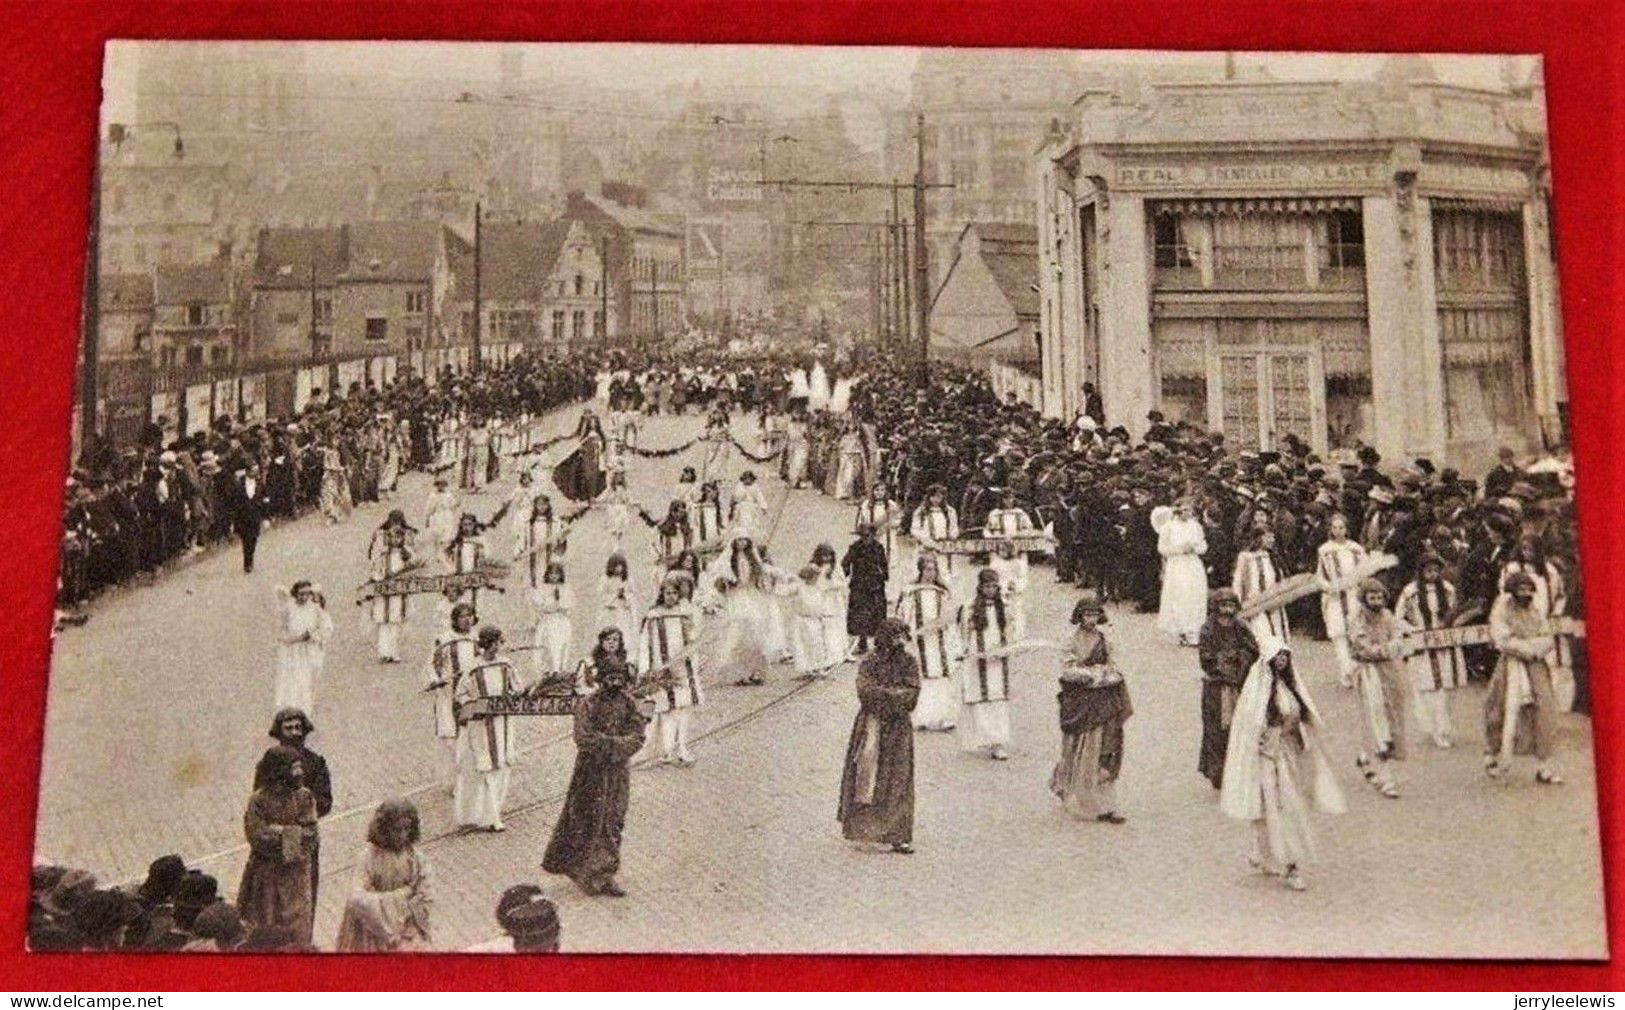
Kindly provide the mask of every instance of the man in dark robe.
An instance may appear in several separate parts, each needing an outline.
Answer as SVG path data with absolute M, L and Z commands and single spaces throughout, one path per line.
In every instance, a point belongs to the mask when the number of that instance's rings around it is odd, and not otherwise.
M 875 636 L 886 615 L 886 588 L 889 560 L 884 546 L 877 540 L 872 524 L 860 523 L 858 527 L 859 539 L 850 545 L 840 565 L 848 578 L 847 634 L 856 638 L 856 654 L 862 655 L 868 652 L 870 638 Z
M 1231 719 L 1240 690 L 1259 655 L 1259 646 L 1248 624 L 1239 617 L 1240 602 L 1236 593 L 1228 587 L 1212 590 L 1209 596 L 1209 615 L 1200 632 L 1198 643 L 1198 658 L 1203 677 L 1201 701 L 1202 732 L 1198 770 L 1217 790 L 1222 784 Z
M 269 756 L 268 785 L 253 792 L 244 815 L 244 832 L 250 850 L 236 904 L 244 917 L 259 927 L 284 931 L 293 947 L 310 945 L 314 913 L 311 887 L 311 865 L 316 833 L 316 815 L 313 797 L 304 785 L 303 767 L 294 749 L 278 745 Z
M 628 690 L 632 675 L 624 663 L 608 661 L 598 670 L 600 689 L 576 704 L 573 737 L 578 751 L 565 802 L 542 862 L 545 872 L 566 875 L 587 894 L 619 897 L 625 894 L 613 877 L 620 865 L 621 835 L 629 803 L 629 759 L 643 747 L 646 720 Z
M 894 853 L 911 854 L 914 798 L 913 728 L 911 714 L 920 693 L 919 664 L 902 646 L 909 634 L 907 626 L 896 620 L 884 620 L 877 631 L 875 651 L 859 665 L 856 684 L 860 710 L 854 722 L 844 766 L 838 814 L 846 840 L 887 844 Z
M 314 730 L 313 723 L 301 709 L 291 707 L 282 709 L 275 714 L 268 736 L 279 742 L 266 750 L 255 769 L 253 788 L 256 792 L 271 785 L 276 752 L 284 747 L 293 750 L 303 770 L 303 782 L 313 797 L 317 818 L 330 814 L 333 804 L 333 790 L 329 768 L 324 757 L 307 746 L 306 740 Z M 313 915 L 319 880 L 319 834 L 313 832 L 311 842 L 311 906 Z

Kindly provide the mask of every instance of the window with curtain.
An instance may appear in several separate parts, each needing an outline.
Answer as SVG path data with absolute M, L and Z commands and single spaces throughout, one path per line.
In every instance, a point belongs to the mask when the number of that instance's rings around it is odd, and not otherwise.
M 1524 433 L 1531 403 L 1523 352 L 1527 341 L 1522 307 L 1481 307 L 1441 308 L 1439 317 L 1444 366 L 1447 438 L 1456 442 L 1501 443 L 1518 440 Z
M 1441 291 L 1488 290 L 1517 291 L 1524 287 L 1523 240 L 1521 222 L 1516 214 L 1482 209 L 1445 207 L 1434 210 L 1433 219 L 1435 271 L 1437 286 Z
M 1214 287 L 1233 289 L 1280 289 L 1309 287 L 1309 280 L 1305 251 L 1305 235 L 1311 218 L 1305 215 L 1267 214 L 1219 214 L 1212 217 Z

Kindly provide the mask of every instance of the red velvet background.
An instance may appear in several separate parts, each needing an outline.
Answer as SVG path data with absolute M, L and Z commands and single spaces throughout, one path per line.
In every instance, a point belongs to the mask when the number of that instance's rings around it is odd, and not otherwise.
M 1537 52 L 1545 55 L 1558 238 L 1579 486 L 1611 930 L 1622 926 L 1620 830 L 1625 824 L 1619 721 L 1625 693 L 1615 682 L 1625 631 L 1611 604 L 1625 550 L 1617 510 L 1625 431 L 1616 413 L 1625 379 L 1610 370 L 1610 349 L 1625 348 L 1625 314 L 1615 300 L 1617 211 L 1625 192 L 1615 164 L 1625 143 L 1618 87 L 1625 46 L 1616 5 L 1595 0 L 1234 2 L 1207 0 L 960 2 L 804 0 L 793 5 L 769 0 L 551 3 L 511 0 L 495 6 L 435 2 L 214 3 L 71 4 L 56 1 L 7 5 L 0 49 L 0 168 L 10 193 L 0 214 L 0 497 L 4 526 L 0 571 L 6 604 L 0 611 L 0 762 L 11 785 L 0 800 L 0 987 L 39 990 L 170 990 L 178 988 L 585 988 L 706 987 L 1322 988 L 1625 989 L 1618 965 L 1190 959 L 687 957 L 442 958 L 317 957 L 29 956 L 22 950 L 60 515 L 98 109 L 101 47 L 105 38 L 292 38 L 646 41 L 1380 51 Z M 130 741 L 128 760 L 141 761 L 139 741 Z M 1460 845 L 1476 844 L 1467 824 Z

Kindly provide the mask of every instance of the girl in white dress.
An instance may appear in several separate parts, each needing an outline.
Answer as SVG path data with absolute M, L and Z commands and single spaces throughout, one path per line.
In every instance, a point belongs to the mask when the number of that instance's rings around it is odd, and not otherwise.
M 565 569 L 561 563 L 554 562 L 547 564 L 541 583 L 531 590 L 530 601 L 535 621 L 532 658 L 533 671 L 538 678 L 562 674 L 567 668 L 567 658 L 572 638 L 571 617 L 573 602 L 571 590 L 565 583 Z
M 789 636 L 795 668 L 800 679 L 810 679 L 827 676 L 841 657 L 829 653 L 825 636 L 826 595 L 820 568 L 812 563 L 799 570 L 797 583 L 783 587 L 779 590 L 790 596 Z
M 958 674 L 963 647 L 954 619 L 955 607 L 953 596 L 939 569 L 937 557 L 923 553 L 915 560 L 916 576 L 912 583 L 903 587 L 896 604 L 895 615 L 909 626 L 920 667 L 921 691 L 912 715 L 915 728 L 944 733 L 954 728 L 960 704 Z
M 1328 530 L 1329 538 L 1318 550 L 1317 576 L 1322 589 L 1322 611 L 1326 632 L 1333 645 L 1338 660 L 1339 682 L 1345 688 L 1353 688 L 1355 664 L 1348 646 L 1348 621 L 1358 608 L 1358 580 L 1353 573 L 1367 558 L 1366 550 L 1359 542 L 1350 538 L 1347 518 L 1340 512 L 1331 517 Z
M 1153 513 L 1153 525 L 1158 527 L 1158 550 L 1163 559 L 1163 574 L 1158 619 L 1158 628 L 1182 645 L 1196 645 L 1206 614 L 1208 590 L 1206 572 L 1201 559 L 1207 549 L 1205 534 L 1188 500 L 1181 500 L 1159 524 L 1157 513 Z
M 724 514 L 718 482 L 711 480 L 700 485 L 698 498 L 690 505 L 690 520 L 695 530 L 696 548 L 702 553 L 702 560 L 708 561 L 721 553 L 721 540 L 724 529 Z
M 601 500 L 606 505 L 605 512 L 608 522 L 610 535 L 618 552 L 631 519 L 637 509 L 631 499 L 624 471 L 615 470 L 610 472 L 606 489 Z
M 838 462 L 836 474 L 834 497 L 843 501 L 851 500 L 859 494 L 865 481 L 866 447 L 862 431 L 856 421 L 850 419 L 838 442 Z
M 436 553 L 443 556 L 447 547 L 456 536 L 461 507 L 460 497 L 449 490 L 449 480 L 441 475 L 434 480 L 434 491 L 428 496 L 425 528 L 429 535 Z
M 834 664 L 848 657 L 850 641 L 847 634 L 845 617 L 847 608 L 848 587 L 839 571 L 836 553 L 832 545 L 824 543 L 815 547 L 810 563 L 819 570 L 818 582 L 823 601 L 823 614 L 821 621 L 825 652 Z
M 895 572 L 899 562 L 897 535 L 902 516 L 900 505 L 889 497 L 884 485 L 877 483 L 870 489 L 869 495 L 858 505 L 853 530 L 855 534 L 858 527 L 867 524 L 875 530 L 877 538 L 885 548 L 891 569 Z
M 628 561 L 619 551 L 609 554 L 599 588 L 599 626 L 619 629 L 625 642 L 635 642 L 635 632 L 638 624 L 636 594 L 630 581 Z
M 692 712 L 705 702 L 693 649 L 697 640 L 699 618 L 694 606 L 683 602 L 674 579 L 662 584 L 656 604 L 643 618 L 638 643 L 638 667 L 641 675 L 651 678 L 659 685 L 654 693 L 655 717 L 651 724 L 645 749 L 660 747 L 661 763 L 673 763 L 684 767 L 694 764 L 689 748 Z
M 769 512 L 764 493 L 753 471 L 746 470 L 741 475 L 733 491 L 730 512 L 733 529 L 742 534 L 761 537 L 766 535 Z
M 325 601 L 317 587 L 307 580 L 299 580 L 290 589 L 278 586 L 277 593 L 282 605 L 282 624 L 278 653 L 278 673 L 275 691 L 275 709 L 298 708 L 309 716 L 314 714 L 314 681 L 324 671 L 325 647 L 333 629 L 333 623 L 325 608 Z
M 456 535 L 446 547 L 444 554 L 451 574 L 470 574 L 475 572 L 487 562 L 487 544 L 483 534 L 483 526 L 473 513 L 464 513 L 459 520 Z M 461 591 L 457 602 L 466 602 L 479 607 L 482 589 L 472 587 Z

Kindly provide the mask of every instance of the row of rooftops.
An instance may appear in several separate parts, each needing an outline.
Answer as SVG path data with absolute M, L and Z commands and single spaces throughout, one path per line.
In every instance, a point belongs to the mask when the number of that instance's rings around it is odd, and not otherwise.
M 125 273 L 103 274 L 99 280 L 99 297 L 102 311 L 146 312 L 159 305 L 222 304 L 230 301 L 232 288 L 229 265 L 222 259 L 203 264 L 160 264 L 147 273 Z
M 247 283 L 258 290 L 302 290 L 354 283 L 431 283 L 441 254 L 455 283 L 472 285 L 473 242 L 452 228 L 430 221 L 364 222 L 328 227 L 278 227 L 259 230 Z M 493 301 L 520 301 L 543 296 L 540 285 L 553 274 L 574 222 L 580 221 L 594 241 L 611 229 L 682 240 L 684 228 L 667 214 L 584 198 L 573 201 L 565 217 L 533 222 L 488 222 L 482 225 L 481 294 Z M 233 282 L 228 261 L 219 260 L 199 265 L 159 265 L 147 273 L 104 274 L 101 280 L 101 303 L 105 311 L 137 311 L 157 305 L 228 302 Z

